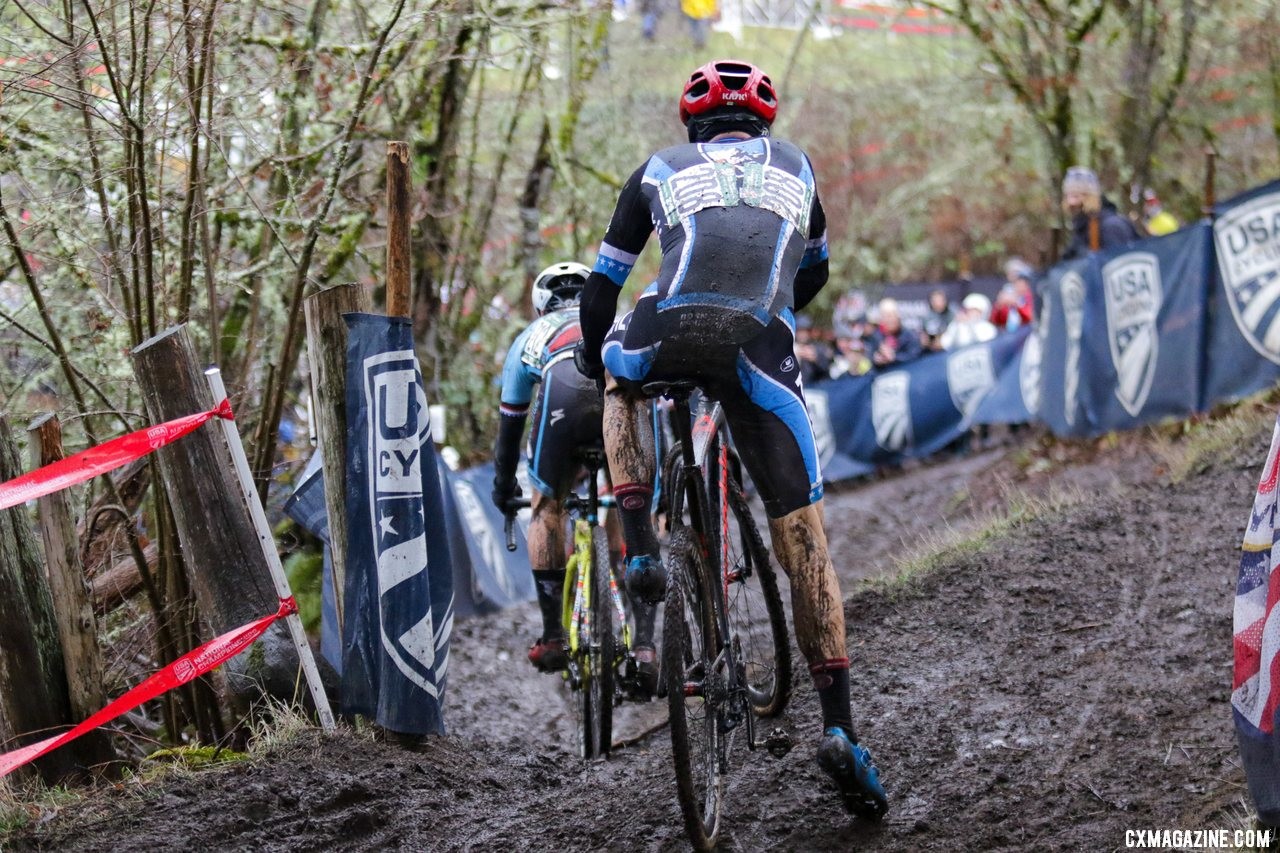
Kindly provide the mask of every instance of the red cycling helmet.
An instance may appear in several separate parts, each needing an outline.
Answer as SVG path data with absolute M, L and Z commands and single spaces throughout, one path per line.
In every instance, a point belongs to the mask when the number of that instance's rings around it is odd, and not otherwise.
M 773 84 L 761 69 L 749 63 L 733 60 L 715 60 L 697 69 L 686 82 L 680 101 L 680 116 L 682 123 L 687 125 L 691 118 L 722 106 L 737 106 L 745 109 L 771 125 L 777 114 L 778 100 Z

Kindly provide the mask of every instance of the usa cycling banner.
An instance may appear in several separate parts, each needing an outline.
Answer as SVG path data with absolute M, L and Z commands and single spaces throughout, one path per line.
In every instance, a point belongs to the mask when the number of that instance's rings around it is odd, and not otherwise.
M 444 733 L 443 709 L 453 617 L 453 571 L 440 482 L 426 398 L 408 320 L 375 315 L 345 314 L 349 330 L 347 361 L 347 481 L 348 564 L 345 579 L 342 676 L 343 711 L 370 716 L 390 731 L 412 734 Z
M 1280 423 L 1278 419 L 1243 538 L 1233 618 L 1233 641 L 1234 663 L 1232 702 L 1234 722 L 1247 782 L 1261 821 L 1273 825 L 1280 824 L 1280 606 L 1280 572 L 1275 561 L 1280 554 L 1276 525 L 1280 471 Z
M 931 454 L 955 441 L 974 424 L 992 422 L 1015 423 L 1029 419 L 1018 375 L 1021 353 L 1031 330 L 1028 326 L 989 342 L 976 344 L 945 353 L 931 354 L 902 366 L 857 377 L 848 377 L 817 383 L 805 391 L 825 480 L 836 481 L 872 471 L 874 465 Z
M 505 541 L 505 517 L 490 501 L 489 494 L 494 478 L 492 463 L 449 474 L 448 502 L 453 502 L 455 511 L 450 517 L 460 525 L 459 536 L 464 543 L 471 567 L 468 592 L 471 606 L 477 612 L 486 612 L 536 599 L 536 593 L 524 535 L 515 536 L 517 551 L 507 553 Z M 530 494 L 530 487 L 525 483 L 525 493 Z
M 1163 237 L 1142 241 L 1121 252 L 1101 253 L 1052 269 L 1041 283 L 1039 329 L 1040 390 L 1037 416 L 1058 435 L 1083 436 L 1136 426 L 1167 416 L 1185 416 L 1201 407 L 1206 295 L 1212 264 L 1209 225 L 1199 224 Z
M 1212 280 L 1207 350 L 1205 406 L 1263 389 L 1280 379 L 1280 180 L 1237 196 L 1216 207 L 1211 233 L 1216 257 Z

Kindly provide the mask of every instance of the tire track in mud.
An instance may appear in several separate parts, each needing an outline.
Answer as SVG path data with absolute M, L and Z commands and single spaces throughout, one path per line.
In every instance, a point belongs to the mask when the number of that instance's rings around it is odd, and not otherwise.
M 856 588 L 856 579 L 893 570 L 893 559 L 932 526 L 968 526 L 971 504 L 988 506 L 998 457 L 988 454 L 911 470 L 898 477 L 828 494 L 828 528 L 843 587 L 853 669 L 855 721 L 884 771 L 892 806 L 884 825 L 869 826 L 845 816 L 812 759 L 821 716 L 809 680 L 801 676 L 781 725 L 796 737 L 798 747 L 781 759 L 740 749 L 734 753 L 722 850 L 1103 850 L 1123 846 L 1124 829 L 1221 825 L 1241 796 L 1229 707 L 1231 603 L 1240 532 L 1257 481 L 1250 469 L 1225 465 L 1178 485 L 1159 484 L 1143 458 L 1106 458 L 1079 472 L 1087 500 L 1048 521 L 1019 525 L 975 554 L 958 554 L 933 573 L 891 590 Z M 346 731 L 333 738 L 312 734 L 260 762 L 176 779 L 141 798 L 108 791 L 5 842 L 14 849 L 493 850 L 685 850 L 671 770 L 665 729 L 601 762 L 582 762 L 573 752 L 572 714 L 555 679 L 533 673 L 523 655 L 540 622 L 530 605 L 458 624 L 451 675 L 450 735 L 411 753 Z M 1241 458 L 1265 455 L 1268 433 L 1240 450 Z M 638 718 L 619 725 L 619 737 L 642 727 Z M 656 702 L 624 713 L 664 713 Z M 1137 484 L 1109 495 L 1116 480 Z
M 1137 572 L 1122 572 L 1121 592 L 1114 613 L 1095 645 L 1101 648 L 1127 649 L 1132 645 L 1141 626 L 1146 625 L 1151 603 L 1157 598 L 1169 574 L 1167 566 L 1161 561 L 1157 561 L 1158 570 L 1153 572 L 1154 582 L 1143 585 L 1136 610 L 1132 604 L 1135 588 L 1143 579 Z M 1072 747 L 1083 741 L 1085 732 L 1094 724 L 1094 717 L 1104 697 L 1115 694 L 1117 683 L 1100 679 L 1089 682 L 1087 702 L 1079 712 L 1075 728 L 1066 740 L 1066 749 L 1061 749 L 1051 772 L 1058 777 L 1075 755 Z M 1151 536 L 1152 544 L 1163 546 L 1151 548 L 1151 553 L 1166 553 L 1167 537 L 1159 543 Z

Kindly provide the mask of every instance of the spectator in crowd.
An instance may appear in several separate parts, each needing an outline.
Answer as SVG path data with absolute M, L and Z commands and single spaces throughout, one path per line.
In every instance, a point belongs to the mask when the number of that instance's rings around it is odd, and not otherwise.
M 1099 179 L 1093 171 L 1084 167 L 1072 166 L 1066 173 L 1062 186 L 1064 211 L 1071 220 L 1071 236 L 1062 259 L 1069 260 L 1085 257 L 1089 252 L 1123 247 L 1140 237 L 1131 222 L 1119 213 L 1114 205 L 1102 195 Z
M 941 341 L 944 350 L 950 350 L 976 343 L 992 340 L 997 334 L 996 328 L 987 318 L 991 311 L 991 300 L 979 293 L 971 293 L 962 300 L 960 313 L 943 335 Z
M 919 335 L 903 327 L 897 303 L 893 298 L 883 298 L 878 305 L 878 321 L 867 342 L 867 350 L 874 367 L 881 369 L 915 360 L 922 354 L 923 350 L 921 339 Z
M 1144 228 L 1150 236 L 1161 236 L 1178 230 L 1180 224 L 1176 217 L 1165 210 L 1154 190 L 1147 188 L 1143 193 Z
M 829 373 L 832 379 L 845 375 L 860 376 L 869 372 L 873 367 L 867 355 L 865 339 L 865 321 L 860 320 L 851 325 L 841 323 L 835 326 L 835 351 Z
M 866 324 L 868 309 L 867 299 L 861 291 L 851 290 L 841 295 L 837 301 L 833 313 L 833 322 L 839 332 L 841 326 L 855 327 Z
M 956 313 L 949 301 L 945 290 L 939 288 L 930 292 L 928 299 L 929 309 L 925 315 L 921 334 L 923 349 L 929 352 L 942 351 L 941 338 L 945 331 L 955 319 Z
M 652 42 L 655 38 L 658 21 L 662 14 L 662 0 L 640 0 L 639 5 L 641 16 L 642 35 L 645 40 Z
M 689 23 L 691 36 L 694 48 L 700 50 L 705 47 L 711 23 L 717 18 L 719 12 L 717 0 L 681 0 L 681 9 Z
M 990 320 L 998 332 L 1012 331 L 1020 326 L 1030 324 L 1034 317 L 1034 296 L 1031 284 L 1034 273 L 1033 269 L 1019 258 L 1013 257 L 1005 264 L 1006 283 L 997 295 L 995 304 L 991 311 Z
M 813 320 L 806 315 L 801 315 L 796 318 L 796 329 L 794 343 L 794 352 L 799 365 L 803 384 L 807 386 L 815 382 L 829 378 L 829 371 L 833 355 L 827 344 L 818 337 L 813 328 Z

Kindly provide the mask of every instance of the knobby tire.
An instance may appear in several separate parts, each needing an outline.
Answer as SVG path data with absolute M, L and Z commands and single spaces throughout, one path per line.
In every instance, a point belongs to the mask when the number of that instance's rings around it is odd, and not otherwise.
M 705 575 L 700 554 L 690 530 L 681 524 L 673 529 L 668 556 L 669 577 L 665 603 L 662 648 L 662 676 L 666 684 L 677 794 L 687 834 L 695 849 L 708 851 L 714 847 L 719 831 L 723 789 L 724 749 L 719 728 L 719 707 L 706 702 L 703 696 L 685 696 L 686 680 L 712 673 L 716 647 L 714 618 L 707 613 L 710 603 L 698 589 Z
M 737 647 L 739 663 L 745 667 L 750 704 L 758 717 L 776 717 L 785 709 L 791 694 L 793 673 L 788 628 L 776 572 L 734 466 L 730 464 L 726 492 L 729 509 L 738 530 L 729 529 L 729 563 L 725 570 L 739 573 L 740 580 L 729 583 L 727 598 L 730 634 Z
M 596 526 L 592 528 L 591 591 L 590 616 L 591 627 L 587 658 L 589 677 L 584 694 L 589 694 L 592 725 L 592 757 L 603 757 L 609 754 L 612 742 L 612 719 L 614 692 L 616 617 L 610 589 L 610 558 L 606 532 L 602 527 Z

